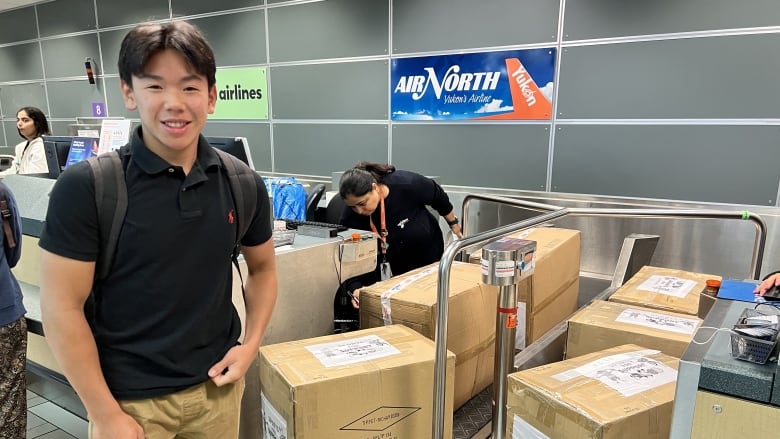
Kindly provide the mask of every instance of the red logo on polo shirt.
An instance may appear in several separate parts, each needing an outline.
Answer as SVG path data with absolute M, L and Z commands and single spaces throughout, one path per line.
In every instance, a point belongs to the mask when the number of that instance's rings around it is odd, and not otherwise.
M 231 210 L 228 212 L 227 219 L 229 224 L 233 224 L 235 219 L 233 210 Z

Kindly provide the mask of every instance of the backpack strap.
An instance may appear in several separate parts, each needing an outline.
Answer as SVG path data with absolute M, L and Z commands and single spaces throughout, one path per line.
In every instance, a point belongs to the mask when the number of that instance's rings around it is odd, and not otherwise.
M 231 259 L 238 273 L 241 284 L 242 297 L 245 296 L 243 277 L 238 262 L 238 256 L 240 253 L 241 241 L 249 227 L 257 209 L 257 194 L 258 187 L 254 171 L 237 158 L 221 150 L 214 148 L 222 163 L 226 171 L 228 177 L 234 203 L 237 213 L 237 232 Z
M 5 246 L 11 249 L 15 248 L 17 244 L 16 243 L 11 225 L 13 219 L 12 217 L 13 215 L 9 206 L 8 205 L 8 201 L 4 192 L 2 195 L 2 199 L 0 199 L 0 215 L 2 215 L 2 224 L 3 232 L 5 236 Z
M 254 171 L 237 158 L 221 150 L 214 148 L 220 158 L 228 176 L 234 203 L 236 207 L 238 222 L 236 241 L 236 245 L 240 247 L 240 241 L 246 233 L 257 210 L 257 193 L 258 187 Z
M 119 235 L 126 215 L 128 200 L 123 162 L 120 156 L 120 149 L 87 159 L 94 176 L 95 185 L 95 199 L 98 218 L 100 241 L 100 251 L 96 264 L 95 281 L 104 280 L 109 274 L 116 250 Z

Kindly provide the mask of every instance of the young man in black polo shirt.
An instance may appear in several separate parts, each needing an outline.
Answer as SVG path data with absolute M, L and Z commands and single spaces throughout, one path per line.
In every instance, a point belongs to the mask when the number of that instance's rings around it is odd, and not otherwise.
M 123 150 L 128 197 L 128 208 L 110 274 L 95 287 L 95 317 L 87 322 L 83 306 L 91 290 L 100 246 L 94 192 L 94 176 L 86 162 L 70 166 L 53 187 L 41 242 L 41 305 L 46 338 L 65 374 L 88 410 L 91 439 L 111 438 L 236 437 L 244 374 L 255 357 L 276 299 L 277 283 L 268 198 L 260 177 L 256 213 L 241 243 L 249 273 L 246 279 L 246 329 L 243 343 L 237 345 L 241 324 L 231 300 L 232 274 L 231 257 L 236 231 L 236 213 L 228 178 L 217 154 L 201 135 L 208 114 L 213 113 L 216 99 L 214 54 L 198 29 L 184 22 L 141 25 L 125 35 L 119 54 L 120 85 L 126 108 L 139 111 L 141 124 Z

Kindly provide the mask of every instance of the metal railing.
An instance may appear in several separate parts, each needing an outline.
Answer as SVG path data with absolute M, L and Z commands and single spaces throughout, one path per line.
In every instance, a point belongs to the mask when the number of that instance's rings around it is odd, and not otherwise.
M 483 232 L 454 241 L 446 247 L 440 261 L 437 286 L 437 300 L 438 306 L 435 344 L 436 350 L 433 397 L 434 408 L 432 434 L 432 439 L 444 439 L 447 328 L 448 324 L 448 296 L 451 267 L 457 254 L 466 248 L 486 243 L 494 239 L 538 225 L 567 215 L 636 218 L 682 218 L 705 219 L 730 219 L 749 220 L 756 225 L 756 236 L 751 263 L 751 270 L 754 279 L 759 279 L 767 233 L 766 224 L 760 216 L 746 211 L 734 211 L 687 209 L 625 209 L 603 208 L 569 208 L 515 199 L 482 195 L 469 195 L 464 198 L 462 212 L 464 235 L 468 230 L 468 208 L 473 200 L 489 201 L 535 211 L 548 212 L 532 218 Z M 502 361 L 498 357 L 494 361 Z

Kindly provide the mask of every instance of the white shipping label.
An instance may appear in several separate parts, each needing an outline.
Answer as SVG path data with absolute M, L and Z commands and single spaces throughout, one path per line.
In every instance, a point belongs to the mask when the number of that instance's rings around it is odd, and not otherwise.
M 669 383 L 675 382 L 677 377 L 677 371 L 657 360 L 646 357 L 639 357 L 619 361 L 585 375 L 602 383 L 616 391 L 626 398 L 648 390 L 656 388 Z
M 397 348 L 385 340 L 375 335 L 369 335 L 352 339 L 307 346 L 306 349 L 312 353 L 326 368 L 348 365 L 390 356 L 402 353 Z
M 551 439 L 517 415 L 514 415 L 512 425 L 512 439 Z
M 526 302 L 517 302 L 517 324 L 515 336 L 515 349 L 525 349 L 526 345 Z
M 695 281 L 680 278 L 672 276 L 651 275 L 650 277 L 637 287 L 638 290 L 648 291 L 671 296 L 681 298 L 685 297 L 696 285 Z
M 699 323 L 698 320 L 688 318 L 678 317 L 636 309 L 625 309 L 615 320 L 616 322 L 637 325 L 665 331 L 688 335 L 692 335 L 695 331 Z
M 261 402 L 263 421 L 263 438 L 268 439 L 287 439 L 287 425 L 285 420 L 281 414 L 274 408 L 266 397 L 262 391 L 261 393 Z
M 581 376 L 589 376 L 590 373 L 607 367 L 611 364 L 633 358 L 652 355 L 659 353 L 659 350 L 645 349 L 647 350 L 643 350 L 616 354 L 604 357 L 585 364 L 579 367 L 568 370 L 552 376 L 552 378 L 562 382 Z

